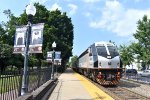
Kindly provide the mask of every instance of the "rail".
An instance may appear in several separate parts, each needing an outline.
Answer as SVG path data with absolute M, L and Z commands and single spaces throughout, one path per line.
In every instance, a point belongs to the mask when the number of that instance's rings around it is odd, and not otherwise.
M 22 74 L 20 70 L 7 70 L 9 71 L 4 71 L 2 72 L 1 70 L 0 75 L 0 96 L 1 100 L 13 100 L 19 96 L 21 95 L 21 88 Z
M 125 79 L 134 81 L 146 84 L 150 84 L 150 77 L 146 76 L 148 77 L 144 77 L 139 74 L 124 74 L 122 78 Z
M 86 78 L 88 77 L 82 76 L 88 80 L 96 86 L 102 90 L 106 93 L 113 97 L 115 100 L 136 100 L 134 99 L 143 100 L 150 100 L 150 98 L 134 92 L 124 88 L 124 87 L 121 87 L 118 83 L 118 86 L 102 86 L 96 82 L 91 80 L 92 79 Z M 124 82 L 120 81 L 120 82 L 124 83 L 124 85 L 122 86 L 125 86 L 125 84 L 128 84 L 130 83 L 126 83 L 123 81 Z

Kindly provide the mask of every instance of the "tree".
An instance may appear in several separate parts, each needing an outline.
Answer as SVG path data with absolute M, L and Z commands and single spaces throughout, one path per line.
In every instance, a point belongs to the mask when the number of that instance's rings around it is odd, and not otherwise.
M 122 62 L 123 60 L 123 65 L 126 66 L 127 65 L 131 65 L 134 60 L 134 58 L 131 47 L 129 46 L 124 45 L 120 45 L 119 50 L 121 58 Z
M 73 67 L 77 67 L 78 65 L 78 55 L 77 57 L 76 55 L 71 58 L 70 66 Z
M 62 61 L 63 65 L 65 65 L 69 59 L 70 56 L 72 56 L 73 40 L 74 37 L 73 32 L 73 25 L 70 17 L 69 19 L 65 12 L 63 13 L 57 9 L 58 10 L 52 11 L 50 11 L 45 8 L 45 6 L 38 4 L 40 3 L 35 3 L 36 9 L 37 11 L 33 19 L 33 24 L 42 23 L 44 23 L 43 43 L 43 54 L 37 54 L 36 53 L 35 58 L 37 58 L 41 65 L 42 58 L 43 59 L 45 59 L 48 51 L 52 50 L 52 43 L 55 41 L 57 44 L 56 51 L 61 51 L 62 57 Z M 12 14 L 10 10 L 5 11 L 3 12 L 8 16 L 10 20 L 6 23 L 6 31 L 8 35 L 6 35 L 7 37 L 7 43 L 9 43 L 9 45 L 13 45 L 13 42 L 15 34 L 16 26 L 25 25 L 27 24 L 27 16 L 24 9 L 24 12 L 19 16 L 21 17 L 16 17 Z
M 8 62 L 6 62 L 10 59 L 12 52 L 12 47 L 7 44 L 0 43 L 0 68 L 2 72 L 6 67 L 8 64 Z
M 10 9 L 6 10 L 5 9 L 3 13 L 8 17 L 9 21 L 4 24 L 5 29 L 5 33 L 4 34 L 5 38 L 2 39 L 6 41 L 3 42 L 6 44 L 8 44 L 12 46 L 14 43 L 13 44 L 15 35 L 16 27 L 18 25 L 19 25 L 18 21 L 18 17 L 15 17 L 12 13 Z
M 24 64 L 24 59 L 23 55 L 19 54 L 11 54 L 11 56 L 8 60 L 7 62 L 8 64 L 9 65 L 17 67 L 19 69 L 25 67 L 23 66 Z
M 8 67 L 6 66 L 13 65 L 11 66 L 16 66 L 18 69 L 22 67 L 23 67 L 23 60 L 24 60 L 22 55 L 20 54 L 13 54 L 13 47 L 7 44 L 0 43 L 0 48 L 1 46 L 0 51 L 0 70 L 3 71 Z
M 143 19 L 138 21 L 137 26 L 136 34 L 135 32 L 133 35 L 137 41 L 136 43 L 132 43 L 131 46 L 135 54 L 137 54 L 137 58 L 140 60 L 142 60 L 145 64 L 146 65 L 150 65 L 150 18 L 149 20 L 145 14 L 143 18 Z
M 1 43 L 5 43 L 5 42 L 7 38 L 6 33 L 5 35 L 5 31 L 2 26 L 1 24 L 0 27 L 0 41 Z

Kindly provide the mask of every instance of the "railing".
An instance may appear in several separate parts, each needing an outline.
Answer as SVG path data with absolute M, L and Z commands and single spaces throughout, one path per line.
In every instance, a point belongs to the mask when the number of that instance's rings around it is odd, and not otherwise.
M 17 70 L 13 71 L 15 70 L 11 71 L 13 70 L 10 70 L 6 71 L 0 72 L 0 98 L 1 98 L 0 100 L 13 100 L 19 96 L 21 95 L 21 86 L 22 76 L 21 71 Z
M 14 99 L 18 97 L 21 96 L 21 92 L 22 80 L 22 76 L 23 70 L 8 70 L 1 72 L 0 73 L 0 100 L 16 100 Z M 36 67 L 29 69 L 28 74 L 28 92 L 32 92 L 33 91 L 45 83 L 49 80 L 51 79 L 51 67 Z
M 29 80 L 28 91 L 31 92 L 39 87 L 46 82 L 51 79 L 51 67 L 49 68 L 44 68 L 30 69 L 29 72 Z
M 124 74 L 123 77 L 124 79 L 133 80 L 139 82 L 146 83 L 150 84 L 150 77 L 146 76 L 148 77 L 144 77 L 139 74 Z

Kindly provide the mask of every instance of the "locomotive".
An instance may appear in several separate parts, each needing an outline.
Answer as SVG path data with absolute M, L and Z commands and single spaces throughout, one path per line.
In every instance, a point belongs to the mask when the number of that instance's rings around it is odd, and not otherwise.
M 97 82 L 102 85 L 117 85 L 119 81 L 122 76 L 123 70 L 122 66 L 122 62 L 116 47 L 113 43 L 107 42 L 95 42 L 84 51 L 78 58 L 78 62 L 77 66 L 73 66 L 73 69 L 78 72 L 86 76 L 87 77 L 91 78 L 92 80 Z

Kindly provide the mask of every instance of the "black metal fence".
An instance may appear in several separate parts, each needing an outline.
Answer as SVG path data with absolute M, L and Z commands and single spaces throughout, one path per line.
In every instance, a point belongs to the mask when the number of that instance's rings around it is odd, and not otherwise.
M 2 72 L 1 70 L 0 75 L 0 100 L 16 100 L 14 99 L 18 97 L 21 96 L 21 92 L 22 80 L 22 76 L 23 70 L 18 70 L 19 69 L 15 70 L 6 70 Z M 49 80 L 51 79 L 51 67 L 35 67 L 30 69 L 29 68 L 28 77 L 28 92 L 32 92 L 33 91 Z
M 44 68 L 30 69 L 29 72 L 29 80 L 28 84 L 29 82 L 28 87 L 28 91 L 31 92 L 38 88 L 39 87 L 43 84 L 47 82 L 47 81 L 51 79 L 51 67 L 47 68 L 46 67 Z
M 9 70 L 1 72 L 0 73 L 0 100 L 15 100 L 13 99 L 21 95 L 20 92 L 21 94 L 21 87 L 22 75 L 20 70 Z

